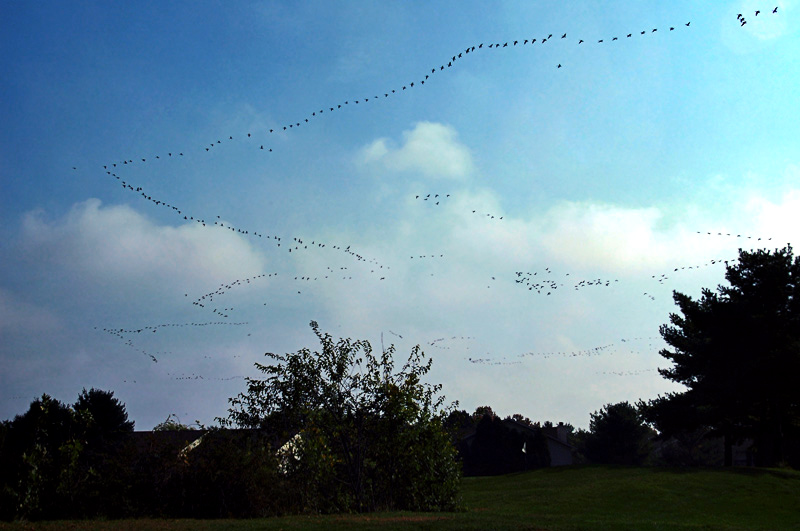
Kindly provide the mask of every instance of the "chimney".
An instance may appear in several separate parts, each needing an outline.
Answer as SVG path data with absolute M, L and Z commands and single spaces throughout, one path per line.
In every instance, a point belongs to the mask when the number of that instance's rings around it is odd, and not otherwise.
M 557 438 L 561 441 L 565 443 L 567 443 L 567 439 L 568 431 L 566 427 L 563 423 L 564 422 L 559 422 L 557 426 Z

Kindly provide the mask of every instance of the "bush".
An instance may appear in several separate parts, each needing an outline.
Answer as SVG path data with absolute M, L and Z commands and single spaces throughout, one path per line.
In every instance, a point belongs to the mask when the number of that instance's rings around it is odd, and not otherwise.
M 394 373 L 393 346 L 375 357 L 368 341 L 333 340 L 331 336 L 320 332 L 316 322 L 310 324 L 322 345 L 322 351 L 313 353 L 306 349 L 284 356 L 267 353 L 273 364 L 256 366 L 268 376 L 264 379 L 248 379 L 248 390 L 232 400 L 228 419 L 219 419 L 226 425 L 269 429 L 282 441 L 293 441 L 283 448 L 281 464 L 288 508 L 296 512 L 326 512 L 392 510 L 450 510 L 458 507 L 459 471 L 455 451 L 442 424 L 446 413 L 441 408 L 444 397 L 436 397 L 441 387 L 421 383 L 431 366 L 431 359 L 424 363 L 424 354 L 416 346 L 399 372 Z

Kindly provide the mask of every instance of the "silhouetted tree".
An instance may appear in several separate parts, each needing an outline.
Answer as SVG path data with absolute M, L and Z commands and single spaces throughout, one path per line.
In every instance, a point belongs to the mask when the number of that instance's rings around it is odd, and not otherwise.
M 615 404 L 607 404 L 602 409 L 591 414 L 590 429 L 583 440 L 585 457 L 592 463 L 636 465 L 644 464 L 649 454 L 650 446 L 650 440 L 655 434 L 641 419 L 636 408 L 627 402 L 622 402 Z
M 193 426 L 182 424 L 178 418 L 176 414 L 169 414 L 167 418 L 162 422 L 153 427 L 153 431 L 157 432 L 160 431 L 171 431 L 192 430 L 196 429 Z
M 105 391 L 93 388 L 88 391 L 84 388 L 72 408 L 81 425 L 81 438 L 83 447 L 78 458 L 77 481 L 70 490 L 72 499 L 74 508 L 73 514 L 78 516 L 101 515 L 109 517 L 118 517 L 123 515 L 125 507 L 118 501 L 124 498 L 129 487 L 126 477 L 127 473 L 127 465 L 120 457 L 120 452 L 125 441 L 125 435 L 134 432 L 134 422 L 129 420 L 125 405 L 114 397 L 113 391 Z
M 705 288 L 699 301 L 676 291 L 673 296 L 681 314 L 670 314 L 671 325 L 663 325 L 659 331 L 672 350 L 662 349 L 661 355 L 672 362 L 674 366 L 658 371 L 666 378 L 686 386 L 686 392 L 669 394 L 640 405 L 646 418 L 665 436 L 707 427 L 710 435 L 724 436 L 725 446 L 724 464 L 732 465 L 732 446 L 738 440 L 748 437 L 755 440 L 757 464 L 774 465 L 785 460 L 786 439 L 797 436 L 800 417 L 800 388 L 796 380 L 800 367 L 800 257 L 793 258 L 791 246 L 771 253 L 764 250 L 749 252 L 740 250 L 738 264 L 728 264 L 725 275 L 730 286 L 718 286 L 716 293 Z
M 73 407 L 76 412 L 84 412 L 90 416 L 87 431 L 90 437 L 114 437 L 120 434 L 134 432 L 134 421 L 129 421 L 125 405 L 115 398 L 113 391 L 105 391 L 93 388 L 87 391 L 84 387 Z
M 539 427 L 515 421 L 511 416 L 502 420 L 488 409 L 476 425 L 474 434 L 461 440 L 459 446 L 459 451 L 463 464 L 465 475 L 495 475 L 534 469 L 549 466 L 550 456 L 545 436 Z
M 36 519 L 63 515 L 69 508 L 69 498 L 77 477 L 78 459 L 84 445 L 80 437 L 82 429 L 72 409 L 48 395 L 44 394 L 30 404 L 28 411 L 6 424 L 6 435 L 0 458 L 4 496 L 11 504 L 2 508 L 4 518 L 18 517 Z
M 481 421 L 481 419 L 485 416 L 495 417 L 496 415 L 490 406 L 486 405 L 484 406 L 480 406 L 476 408 L 472 415 L 473 419 L 476 424 Z

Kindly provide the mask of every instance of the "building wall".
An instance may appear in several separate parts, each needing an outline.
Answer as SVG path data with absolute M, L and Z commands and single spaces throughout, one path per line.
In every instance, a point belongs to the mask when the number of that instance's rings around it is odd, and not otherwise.
M 551 460 L 551 466 L 565 466 L 573 464 L 573 459 L 571 449 L 555 440 L 548 438 L 547 442 Z

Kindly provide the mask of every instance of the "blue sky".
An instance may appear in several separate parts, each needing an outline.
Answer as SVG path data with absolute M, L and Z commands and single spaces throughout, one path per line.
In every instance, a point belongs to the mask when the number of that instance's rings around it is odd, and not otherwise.
M 71 403 L 83 387 L 110 389 L 125 403 L 138 429 L 148 429 L 174 412 L 186 423 L 221 416 L 265 353 L 316 347 L 309 321 L 336 336 L 395 344 L 401 357 L 418 343 L 434 360 L 431 381 L 444 383 L 443 393 L 469 410 L 488 403 L 498 412 L 588 426 L 589 414 L 607 403 L 648 399 L 676 388 L 654 371 L 663 365 L 658 328 L 674 310 L 673 289 L 698 297 L 701 289 L 723 283 L 724 260 L 736 259 L 738 248 L 780 247 L 800 240 L 800 130 L 798 8 L 795 2 L 725 2 L 305 2 L 67 2 L 5 3 L 0 21 L 0 235 L 0 418 L 11 418 L 44 392 Z

